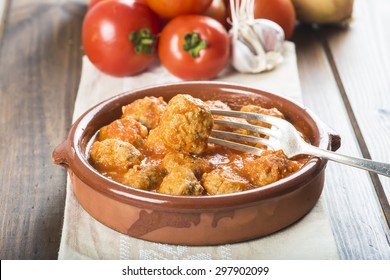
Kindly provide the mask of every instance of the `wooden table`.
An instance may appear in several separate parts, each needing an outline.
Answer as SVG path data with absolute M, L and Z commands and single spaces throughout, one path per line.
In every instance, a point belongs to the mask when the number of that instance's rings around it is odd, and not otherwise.
M 71 124 L 72 112 L 80 76 L 82 51 L 80 36 L 81 27 L 86 8 L 82 1 L 48 0 L 2 0 L 0 4 L 0 238 L 0 259 L 56 259 L 58 253 L 64 209 L 66 174 L 64 169 L 52 164 L 51 152 L 65 137 Z M 300 26 L 296 29 L 293 40 L 296 44 L 299 70 L 304 101 L 321 119 L 342 136 L 342 147 L 340 152 L 354 156 L 362 156 L 380 161 L 390 162 L 390 20 L 390 2 L 385 0 L 355 0 L 354 19 L 349 28 L 343 29 L 333 27 L 315 28 Z M 390 179 L 353 168 L 330 162 L 327 170 L 326 185 L 323 193 L 330 216 L 332 228 L 341 259 L 390 259 Z

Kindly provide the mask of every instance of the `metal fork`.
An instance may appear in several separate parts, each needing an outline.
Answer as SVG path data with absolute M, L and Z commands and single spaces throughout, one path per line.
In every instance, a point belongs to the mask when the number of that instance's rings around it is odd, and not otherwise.
M 322 149 L 305 142 L 299 133 L 293 125 L 287 121 L 276 117 L 255 113 L 224 110 L 211 110 L 212 115 L 216 115 L 256 120 L 270 124 L 273 127 L 269 128 L 256 125 L 216 119 L 215 118 L 213 123 L 258 132 L 269 137 L 268 139 L 259 137 L 218 130 L 212 130 L 212 136 L 209 137 L 209 142 L 256 155 L 260 155 L 265 150 L 236 142 L 225 140 L 227 139 L 261 144 L 275 150 L 282 149 L 288 158 L 298 155 L 310 155 L 324 158 L 330 160 L 366 170 L 390 177 L 390 164 L 370 160 L 362 158 L 357 158 Z

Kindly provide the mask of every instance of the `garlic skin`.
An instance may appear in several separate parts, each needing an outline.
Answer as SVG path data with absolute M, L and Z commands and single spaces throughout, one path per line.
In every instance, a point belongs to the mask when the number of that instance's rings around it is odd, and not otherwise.
M 276 23 L 266 19 L 254 19 L 254 14 L 253 10 L 254 0 L 231 0 L 232 14 L 232 27 L 229 33 L 231 41 L 231 48 L 232 52 L 231 61 L 232 66 L 238 71 L 242 73 L 258 73 L 271 70 L 283 61 L 282 50 L 283 52 L 283 43 L 285 38 L 283 29 Z
M 257 56 L 250 50 L 246 44 L 239 40 L 233 44 L 232 49 L 232 66 L 238 71 L 242 73 L 258 73 L 264 71 L 267 67 L 266 63 L 265 54 L 261 56 Z
M 317 1 L 309 0 L 292 0 L 294 6 L 296 11 L 298 20 L 304 23 L 315 24 L 341 24 L 341 25 L 349 23 L 352 17 L 354 0 L 315 0 Z
M 285 39 L 285 35 L 283 30 L 280 25 L 270 20 L 266 19 L 255 19 L 253 23 L 253 27 L 256 33 L 260 40 L 263 44 L 264 49 L 266 52 L 273 51 L 277 52 L 282 50 L 283 43 Z

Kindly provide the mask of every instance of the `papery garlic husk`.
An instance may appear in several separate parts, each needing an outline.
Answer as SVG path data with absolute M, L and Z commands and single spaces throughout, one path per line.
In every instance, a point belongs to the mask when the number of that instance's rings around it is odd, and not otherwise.
M 283 61 L 282 50 L 283 43 L 285 38 L 283 29 L 277 23 L 264 19 L 254 19 L 254 0 L 230 0 L 231 13 L 232 17 L 232 27 L 229 32 L 232 48 L 231 65 L 238 71 L 244 73 L 258 73 L 274 69 L 277 65 Z
M 296 11 L 298 20 L 304 23 L 315 24 L 337 24 L 344 25 L 348 24 L 351 20 L 353 11 L 353 0 L 315 0 L 317 1 L 309 0 L 292 0 Z
M 274 22 L 264 19 L 256 19 L 250 24 L 246 24 L 237 29 L 233 29 L 230 31 L 232 50 L 231 65 L 238 71 L 244 73 L 258 73 L 271 70 L 283 61 L 282 50 L 283 52 L 284 33 L 282 28 Z
M 281 52 L 283 47 L 283 43 L 285 39 L 285 35 L 282 27 L 278 24 L 270 20 L 266 19 L 255 19 L 253 22 L 253 28 L 263 45 L 265 52 Z
M 254 54 L 247 44 L 239 40 L 237 40 L 232 46 L 232 59 L 231 63 L 234 68 L 238 71 L 242 73 L 258 73 L 267 70 L 267 64 L 265 54 L 257 55 Z

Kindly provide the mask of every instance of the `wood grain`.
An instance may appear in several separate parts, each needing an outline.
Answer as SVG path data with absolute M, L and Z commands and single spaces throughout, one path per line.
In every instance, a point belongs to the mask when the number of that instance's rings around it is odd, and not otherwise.
M 0 2 L 0 46 L 1 46 L 3 30 L 5 22 L 6 15 L 8 8 L 9 0 L 3 0 L 1 1 Z
M 51 153 L 54 147 L 63 140 L 70 126 L 74 101 L 80 76 L 81 59 L 80 30 L 86 6 L 67 1 L 25 1 L 11 1 L 4 28 L 3 42 L 0 52 L 0 163 L 0 221 L 0 259 L 56 259 L 58 251 L 64 206 L 66 171 L 51 163 Z
M 5 0 L 0 8 L 0 259 L 56 259 L 59 246 L 64 206 L 66 175 L 65 170 L 51 163 L 51 152 L 65 137 L 71 124 L 74 101 L 80 77 L 82 49 L 80 38 L 82 20 L 86 10 L 84 0 Z M 390 85 L 389 81 L 390 65 L 390 18 L 390 2 L 385 0 L 366 1 L 355 0 L 355 18 L 350 29 L 299 27 L 295 33 L 299 71 L 304 101 L 326 123 L 342 136 L 342 145 L 340 152 L 356 156 L 366 156 L 389 162 L 390 154 Z M 378 191 L 381 187 L 385 196 L 390 196 L 390 183 L 389 179 L 330 162 L 327 167 L 326 184 L 323 193 L 330 216 L 333 231 L 341 258 L 346 259 L 390 259 L 389 228 L 383 211 L 384 199 Z
M 389 28 L 390 24 L 390 1 L 376 0 L 375 6 L 365 1 L 359 0 L 355 2 L 354 18 L 349 29 L 348 36 L 328 30 L 324 30 L 323 35 L 326 40 L 347 96 L 350 108 L 356 118 L 355 131 L 359 130 L 364 140 L 360 145 L 364 156 L 379 161 L 390 162 L 390 85 L 389 81 L 390 75 L 390 32 Z M 388 203 L 390 196 L 390 178 L 382 176 L 372 175 L 372 179 L 375 183 L 376 190 L 381 197 L 383 210 L 390 226 L 390 207 Z
M 333 233 L 336 239 L 340 257 L 344 259 L 390 259 L 390 250 L 387 237 L 389 231 L 370 178 L 365 171 L 358 172 L 356 169 L 335 163 L 328 162 L 324 194 L 331 221 Z M 342 146 L 338 152 L 354 156 L 361 156 L 359 146 L 345 106 L 325 51 L 321 42 L 320 31 L 316 29 L 301 27 L 294 38 L 297 45 L 297 56 L 304 103 L 318 115 L 324 122 L 342 136 Z M 335 32 L 348 32 L 343 29 Z

